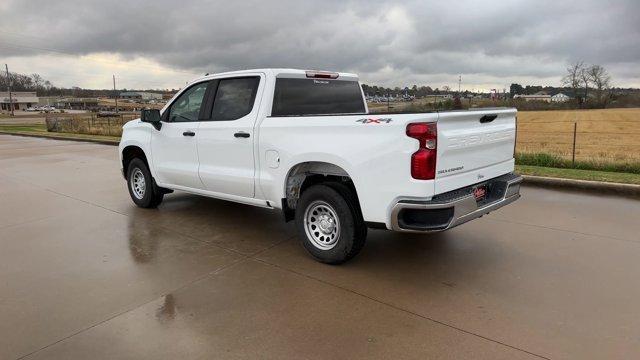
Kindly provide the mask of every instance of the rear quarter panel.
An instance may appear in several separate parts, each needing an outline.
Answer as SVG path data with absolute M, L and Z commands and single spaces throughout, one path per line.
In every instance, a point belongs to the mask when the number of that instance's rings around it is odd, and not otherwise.
M 355 185 L 365 221 L 388 223 L 388 216 L 392 204 L 399 198 L 427 198 L 433 195 L 434 181 L 414 180 L 410 174 L 410 156 L 418 149 L 418 142 L 406 136 L 406 124 L 412 122 L 429 122 L 437 120 L 437 113 L 430 114 L 411 114 L 374 116 L 370 115 L 293 117 L 267 117 L 262 120 L 259 131 L 258 157 L 259 185 L 258 192 L 278 207 L 281 199 L 285 197 L 285 181 L 291 169 L 298 164 L 313 161 L 330 163 L 338 166 L 348 173 Z M 267 151 L 277 151 L 280 161 L 278 168 L 271 168 L 266 165 Z M 366 123 L 357 121 L 364 119 L 382 119 L 392 120 Z

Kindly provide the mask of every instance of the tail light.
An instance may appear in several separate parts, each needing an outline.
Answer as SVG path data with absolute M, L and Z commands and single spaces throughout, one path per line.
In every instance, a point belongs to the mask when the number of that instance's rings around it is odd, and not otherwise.
M 419 148 L 411 157 L 411 172 L 412 178 L 420 180 L 430 180 L 435 178 L 436 168 L 437 146 L 437 128 L 436 123 L 412 123 L 407 125 L 406 132 L 407 136 L 419 140 Z

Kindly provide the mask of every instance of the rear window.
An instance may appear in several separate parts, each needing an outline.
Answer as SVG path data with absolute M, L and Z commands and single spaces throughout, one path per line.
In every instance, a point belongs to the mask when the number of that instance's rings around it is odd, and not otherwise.
M 351 81 L 316 79 L 277 78 L 275 87 L 272 116 L 328 115 L 335 114 L 365 114 L 365 108 L 360 86 L 357 81 Z

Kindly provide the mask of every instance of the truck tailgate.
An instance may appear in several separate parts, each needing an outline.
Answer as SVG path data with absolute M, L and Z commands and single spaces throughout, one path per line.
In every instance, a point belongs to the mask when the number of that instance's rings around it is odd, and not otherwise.
M 475 111 L 445 112 L 439 114 L 437 125 L 438 132 L 435 189 L 435 195 L 481 182 L 513 171 L 514 163 L 513 156 L 516 132 L 516 109 L 484 109 Z

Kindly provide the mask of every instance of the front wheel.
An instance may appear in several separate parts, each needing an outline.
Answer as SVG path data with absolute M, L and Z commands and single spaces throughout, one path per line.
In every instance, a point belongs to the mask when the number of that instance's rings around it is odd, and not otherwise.
M 148 168 L 144 161 L 138 158 L 134 158 L 130 163 L 128 167 L 127 176 L 128 189 L 132 200 L 138 206 L 144 208 L 153 208 L 158 206 L 162 202 L 164 194 L 155 184 Z
M 338 183 L 328 185 L 322 184 L 312 186 L 303 192 L 296 209 L 296 225 L 299 237 L 305 249 L 320 262 L 331 264 L 338 264 L 348 261 L 359 253 L 363 246 L 366 238 L 366 227 L 362 219 L 357 202 L 350 189 L 343 185 Z

